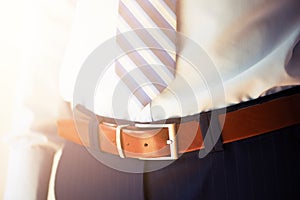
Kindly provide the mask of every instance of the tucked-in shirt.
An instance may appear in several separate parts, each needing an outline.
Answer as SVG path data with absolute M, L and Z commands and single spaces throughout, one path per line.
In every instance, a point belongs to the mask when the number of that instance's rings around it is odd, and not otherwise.
M 235 104 L 253 99 L 291 87 L 300 83 L 300 4 L 298 0 L 261 0 L 257 1 L 239 0 L 180 0 L 178 4 L 178 31 L 200 46 L 207 54 L 215 66 L 222 82 L 216 81 L 216 88 L 222 88 L 224 95 L 213 100 L 205 82 L 210 77 L 201 77 L 184 59 L 178 58 L 176 66 L 176 77 L 166 90 L 160 94 L 148 105 L 144 108 L 134 108 L 127 112 L 119 112 L 113 109 L 113 92 L 119 80 L 113 71 L 105 74 L 101 84 L 95 91 L 94 103 L 82 96 L 80 104 L 102 116 L 113 117 L 137 121 L 148 121 L 185 116 Z M 94 49 L 115 36 L 118 7 L 118 1 L 79 0 L 75 5 L 75 1 L 43 1 L 45 2 L 29 1 L 24 7 L 24 30 L 19 34 L 23 42 L 22 47 L 23 59 L 20 66 L 21 72 L 17 80 L 17 87 L 15 102 L 15 116 L 10 135 L 11 149 L 6 188 L 5 199 L 46 199 L 51 171 L 54 175 L 53 159 L 55 154 L 61 147 L 64 141 L 56 135 L 56 120 L 60 118 L 72 118 L 67 101 L 72 103 L 77 76 L 83 63 Z M 181 52 L 189 52 L 192 47 L 187 43 L 181 45 Z M 187 88 L 183 87 L 183 80 L 187 82 L 192 93 L 186 93 Z M 197 104 L 190 104 L 191 100 Z
M 80 103 L 97 114 L 102 116 L 139 121 L 149 121 L 190 115 L 217 108 L 223 107 L 256 98 L 263 95 L 271 89 L 280 90 L 279 87 L 300 84 L 299 76 L 300 70 L 299 66 L 300 58 L 296 56 L 295 48 L 300 38 L 299 1 L 271 1 L 267 0 L 246 2 L 238 2 L 233 0 L 221 1 L 213 0 L 209 1 L 189 0 L 178 1 L 177 17 L 178 32 L 188 38 L 204 50 L 215 65 L 218 76 L 212 77 L 214 82 L 225 95 L 216 97 L 207 85 L 209 77 L 198 72 L 201 68 L 193 66 L 183 58 L 179 56 L 177 60 L 176 71 L 176 78 L 171 83 L 168 88 L 154 99 L 151 104 L 142 109 L 132 106 L 128 106 L 128 113 L 114 108 L 115 90 L 120 80 L 114 71 L 114 64 L 109 68 L 99 78 L 100 83 L 96 89 L 94 98 L 86 99 L 83 94 Z M 91 3 L 80 1 L 70 42 L 62 67 L 60 82 L 61 93 L 65 100 L 72 101 L 74 88 L 79 72 L 88 55 L 97 47 L 106 42 L 110 42 L 116 34 L 116 24 L 118 20 L 118 0 L 112 0 L 103 5 L 101 1 Z M 196 55 L 193 43 L 186 42 L 181 45 L 180 54 L 184 55 L 191 52 Z M 124 92 L 131 92 L 124 87 Z M 204 63 L 196 63 L 201 67 Z M 198 51 L 199 57 L 203 54 Z

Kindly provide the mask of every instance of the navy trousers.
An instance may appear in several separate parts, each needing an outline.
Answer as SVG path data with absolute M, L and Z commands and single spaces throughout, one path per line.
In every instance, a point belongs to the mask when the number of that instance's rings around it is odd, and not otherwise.
M 211 200 L 215 199 L 226 200 L 240 200 L 296 199 L 300 199 L 299 191 L 300 187 L 300 124 L 289 127 L 247 139 L 225 144 L 223 151 L 213 152 L 207 155 L 205 158 L 199 159 L 198 155 L 198 151 L 185 154 L 172 164 L 166 167 L 156 171 L 144 173 L 129 173 L 121 172 L 106 166 L 94 158 L 84 147 L 68 142 L 66 143 L 57 171 L 56 178 L 55 191 L 57 200 L 91 200 L 95 199 L 106 200 L 139 200 L 143 199 L 156 200 L 164 199 L 179 200 L 187 199 L 204 200 Z M 146 167 L 154 162 L 160 161 L 145 161 L 142 167 Z M 112 159 L 122 159 L 112 155 Z

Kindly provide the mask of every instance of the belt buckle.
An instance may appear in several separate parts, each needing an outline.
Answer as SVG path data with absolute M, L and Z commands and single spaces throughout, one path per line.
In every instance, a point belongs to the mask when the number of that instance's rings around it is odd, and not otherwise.
M 140 158 L 137 159 L 144 160 L 174 160 L 178 159 L 178 155 L 177 144 L 175 129 L 175 124 L 173 123 L 171 124 L 134 124 L 135 127 L 140 129 L 159 128 L 167 128 L 168 130 L 168 134 L 169 138 L 170 139 L 166 140 L 166 144 L 170 146 L 170 156 L 162 157 L 148 158 L 144 157 Z M 124 152 L 122 148 L 121 139 L 121 133 L 122 129 L 123 129 L 129 126 L 130 125 L 118 125 L 116 129 L 116 140 L 117 148 L 119 155 L 121 158 L 125 158 L 125 156 Z

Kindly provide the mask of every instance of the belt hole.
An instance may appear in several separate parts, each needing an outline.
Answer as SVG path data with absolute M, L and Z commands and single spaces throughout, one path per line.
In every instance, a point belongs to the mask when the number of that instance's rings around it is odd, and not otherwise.
M 144 147 L 148 147 L 148 143 L 144 143 Z

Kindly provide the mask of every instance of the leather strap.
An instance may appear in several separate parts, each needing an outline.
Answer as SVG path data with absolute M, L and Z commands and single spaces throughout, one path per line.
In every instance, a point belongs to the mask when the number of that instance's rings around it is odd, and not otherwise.
M 263 103 L 250 106 L 223 114 L 218 115 L 218 120 L 220 128 L 224 122 L 221 137 L 223 144 L 240 140 L 259 135 L 300 123 L 300 94 L 293 94 L 268 101 Z M 121 143 L 126 157 L 160 157 L 170 155 L 170 148 L 166 142 L 168 139 L 168 130 L 164 128 L 162 129 L 140 129 L 131 125 L 121 130 Z M 176 124 L 176 132 L 178 152 L 183 153 L 202 149 L 204 148 L 203 139 L 203 128 L 200 127 L 199 121 L 195 119 Z M 76 120 L 76 124 L 73 120 L 67 119 L 58 121 L 58 131 L 59 135 L 75 143 L 89 147 L 95 146 L 90 141 L 89 125 L 90 120 L 87 116 L 85 119 Z M 118 155 L 116 140 L 116 126 L 103 122 L 96 125 L 96 137 L 98 141 L 96 147 L 105 152 Z

